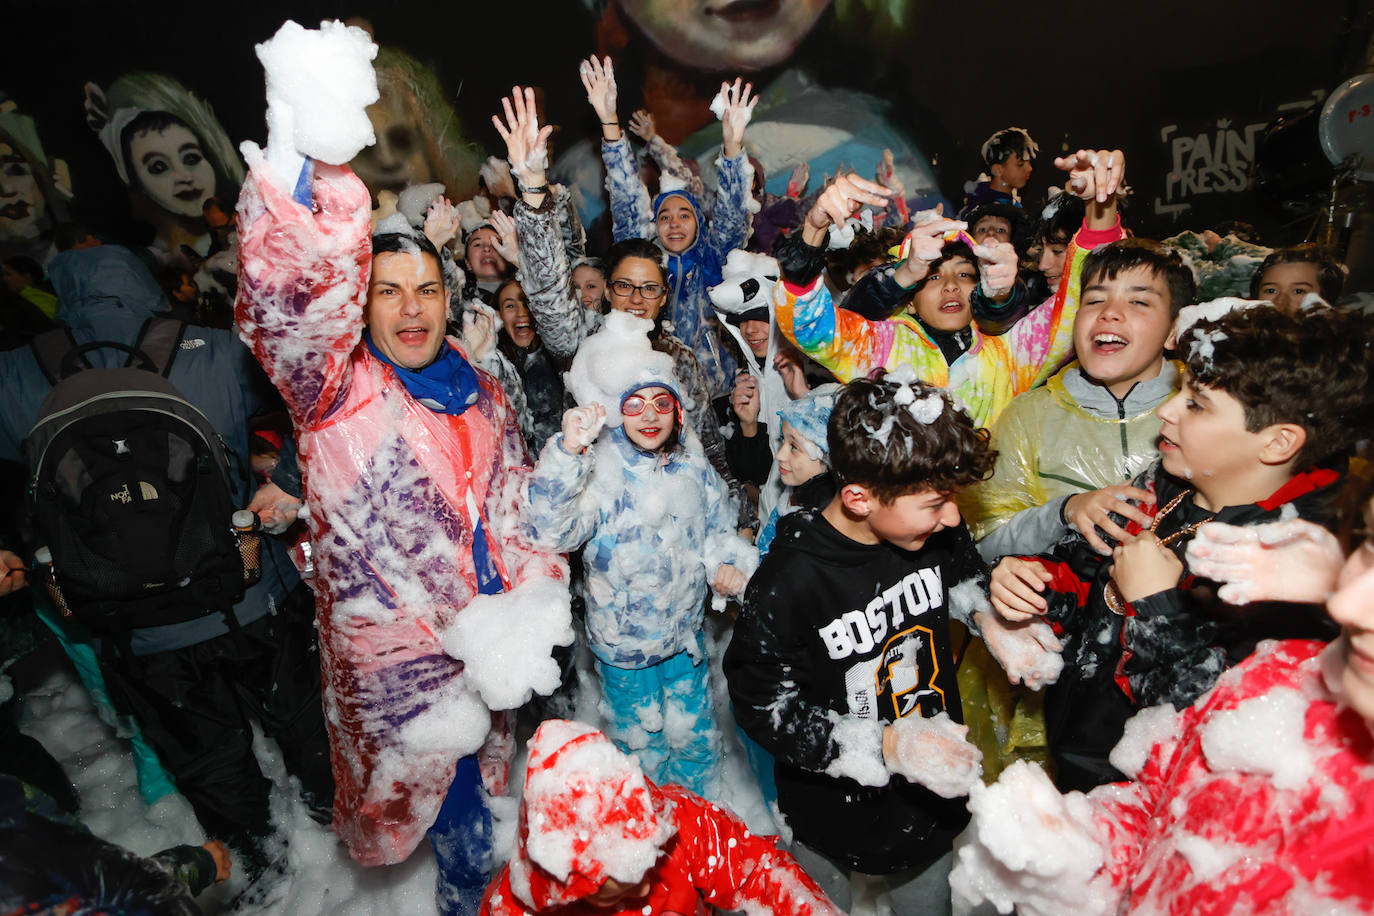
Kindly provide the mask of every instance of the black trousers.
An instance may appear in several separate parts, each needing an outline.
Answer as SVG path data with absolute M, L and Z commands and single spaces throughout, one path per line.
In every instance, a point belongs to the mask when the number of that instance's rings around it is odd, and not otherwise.
M 287 770 L 300 779 L 305 800 L 317 819 L 328 822 L 334 790 L 321 697 L 321 676 L 312 592 L 303 582 L 292 592 L 282 608 L 232 633 L 181 649 L 130 658 L 107 652 L 101 663 L 110 696 L 121 712 L 132 714 L 210 836 L 256 847 L 258 838 L 269 833 L 269 781 L 263 776 L 252 750 L 251 718 L 257 718 L 266 734 L 279 743 Z

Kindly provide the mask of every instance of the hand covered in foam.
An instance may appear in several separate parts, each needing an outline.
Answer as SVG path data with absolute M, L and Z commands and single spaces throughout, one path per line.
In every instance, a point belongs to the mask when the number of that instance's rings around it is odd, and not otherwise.
M 721 120 L 723 137 L 722 152 L 725 157 L 732 158 L 741 152 L 745 129 L 750 120 L 758 100 L 758 96 L 752 96 L 752 83 L 743 83 L 738 77 L 733 84 L 723 83 L 715 101 L 723 103 L 717 112 L 713 101 L 713 109 Z
M 552 130 L 552 125 L 539 126 L 533 89 L 515 87 L 510 97 L 502 99 L 505 121 L 498 115 L 492 117 L 494 126 L 506 144 L 511 172 L 525 188 L 544 186 L 548 163 L 547 142 Z
M 899 263 L 893 277 L 904 287 L 912 287 L 926 276 L 929 271 L 929 264 L 939 258 L 946 241 L 945 236 L 949 233 L 967 230 L 967 222 L 943 218 L 943 204 L 930 211 L 923 211 L 916 216 L 915 225 L 903 241 L 898 254 Z
M 954 722 L 946 713 L 942 712 L 933 717 L 907 716 L 886 727 L 883 733 L 883 757 L 889 771 L 899 774 L 945 798 L 956 798 L 967 794 L 981 777 L 981 751 L 966 739 L 968 727 Z
M 632 114 L 629 124 L 629 129 L 647 143 L 651 141 L 656 135 L 656 125 L 653 116 L 646 109 L 639 109 Z
M 589 406 L 571 408 L 565 412 L 562 423 L 563 448 L 571 454 L 579 454 L 595 441 L 606 422 L 606 411 L 603 405 L 597 403 Z
M 589 101 L 603 124 L 617 121 L 617 87 L 613 67 L 609 56 L 600 61 L 593 55 L 581 63 L 579 73 Z
M 509 163 L 496 156 L 490 156 L 479 168 L 479 175 L 485 184 L 489 192 L 496 197 L 515 197 L 517 192 L 512 179 Z
M 884 207 L 892 193 L 876 183 L 863 179 L 852 173 L 839 175 L 820 195 L 805 219 L 802 229 L 804 242 L 819 248 L 830 226 L 843 226 L 850 215 L 865 205 Z
M 1217 522 L 1202 525 L 1187 548 L 1188 567 L 1195 575 L 1223 583 L 1218 593 L 1222 600 L 1234 605 L 1266 600 L 1311 603 L 1323 603 L 1334 590 L 1345 559 L 1339 543 L 1329 531 L 1301 518 L 1251 526 L 1238 526 Z
M 424 235 L 440 250 L 459 234 L 461 227 L 461 214 L 446 197 L 440 195 L 430 206 L 426 212 L 423 228 Z
M 1062 644 L 1048 624 L 1042 620 L 1031 619 L 1016 623 L 1006 622 L 996 613 L 980 612 L 975 617 L 981 636 L 989 651 L 1003 668 L 1011 684 L 1023 683 L 1030 689 L 1037 690 L 1056 681 L 1063 668 Z
M 802 162 L 793 168 L 786 191 L 786 196 L 795 199 L 801 199 L 809 182 L 810 170 L 809 163 Z
M 319 30 L 308 30 L 288 19 L 271 39 L 256 46 L 256 53 L 265 70 L 268 135 L 267 159 L 279 184 L 287 189 L 294 188 L 304 157 L 336 165 L 345 164 L 376 140 L 366 108 L 380 97 L 372 64 L 378 49 L 364 30 L 335 21 L 322 22 Z
M 875 179 L 882 185 L 892 190 L 900 197 L 905 195 L 905 186 L 896 175 L 894 157 L 891 149 L 885 148 L 875 171 Z
M 976 246 L 973 251 L 980 261 L 980 282 L 983 292 L 988 298 L 996 300 L 1006 297 L 1010 292 L 1016 280 L 1019 260 L 1015 247 L 1007 242 L 994 241 L 990 243 Z
M 1038 766 L 1019 760 L 1012 763 L 992 786 L 974 785 L 968 802 L 973 819 L 956 846 L 956 864 L 949 878 L 957 912 L 987 901 L 1004 913 L 1015 911 L 1028 916 L 1099 914 L 1115 913 L 1115 899 L 1105 879 L 1098 876 L 1106 857 L 1092 822 L 1092 805 L 1087 797 L 1077 792 L 1062 796 Z
M 469 309 L 463 314 L 463 339 L 469 360 L 479 364 L 485 363 L 491 356 L 496 346 L 499 318 L 490 307 L 477 301 L 469 302 Z
M 513 219 L 502 210 L 494 210 L 491 215 L 490 222 L 498 237 L 497 251 L 508 263 L 515 267 L 519 268 L 519 249 L 515 223 Z

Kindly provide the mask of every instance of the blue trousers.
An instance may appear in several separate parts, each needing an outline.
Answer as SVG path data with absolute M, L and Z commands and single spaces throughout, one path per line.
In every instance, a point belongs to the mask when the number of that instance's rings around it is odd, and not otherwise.
M 438 866 L 436 897 L 440 916 L 478 916 L 485 886 L 489 883 L 492 858 L 492 820 L 484 799 L 480 769 L 476 754 L 458 760 L 454 779 L 434 823 L 428 833 Z
M 622 751 L 637 755 L 646 774 L 658 784 L 677 783 L 699 794 L 713 794 L 711 784 L 718 774 L 720 761 L 720 739 L 716 733 L 705 657 L 697 664 L 685 650 L 654 665 L 636 669 L 617 668 L 597 660 L 596 668 L 602 684 L 602 711 L 607 719 L 607 733 Z

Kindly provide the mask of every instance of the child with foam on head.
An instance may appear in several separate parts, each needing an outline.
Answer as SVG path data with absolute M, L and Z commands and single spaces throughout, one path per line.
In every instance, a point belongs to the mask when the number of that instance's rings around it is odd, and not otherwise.
M 986 203 L 995 202 L 1020 206 L 1019 192 L 1028 183 L 1039 148 L 1026 129 L 1012 126 L 998 131 L 986 140 L 980 151 L 985 171 L 969 191 L 964 207 L 959 216 L 963 218 L 972 210 Z
M 992 574 L 993 607 L 1010 621 L 1042 616 L 1065 636 L 1065 670 L 1046 698 L 1047 728 L 1062 788 L 1086 788 L 1121 777 L 1107 756 L 1133 711 L 1166 702 L 1182 709 L 1214 684 L 1221 672 L 1250 655 L 1260 640 L 1274 638 L 1331 638 L 1327 622 L 1309 608 L 1278 601 L 1237 608 L 1231 598 L 1180 558 L 1197 527 L 1211 520 L 1245 525 L 1295 516 L 1327 523 L 1355 442 L 1369 436 L 1371 399 L 1370 332 L 1365 318 L 1325 309 L 1290 316 L 1263 303 L 1227 300 L 1184 309 L 1175 332 L 1186 366 L 1180 393 L 1161 407 L 1160 461 L 1131 482 L 1152 497 L 1137 508 L 1149 522 L 1116 515 L 1124 537 L 1106 536 L 1110 557 L 1077 535 L 1037 558 L 1004 557 Z
M 1300 640 L 1261 643 L 1253 655 L 1222 675 L 1212 689 L 1179 713 L 1167 705 L 1143 711 L 1130 722 L 1111 759 L 1132 781 L 1060 796 L 1040 769 L 1018 763 L 994 786 L 975 788 L 970 803 L 974 821 L 960 843 L 951 882 L 957 902 L 971 908 L 985 902 L 1006 913 L 1094 916 L 1111 913 L 1357 913 L 1374 909 L 1373 863 L 1374 795 L 1368 791 L 1370 766 L 1374 763 L 1374 651 L 1374 554 L 1367 540 L 1345 561 L 1335 536 L 1311 521 L 1292 519 L 1256 525 L 1203 524 L 1187 550 L 1189 567 L 1221 583 L 1221 595 L 1233 601 L 1322 602 L 1343 633 L 1334 643 Z
M 620 914 L 686 916 L 714 909 L 780 916 L 839 916 L 839 912 L 774 839 L 755 836 L 730 812 L 677 785 L 660 786 L 647 779 L 635 760 L 615 748 L 602 733 L 583 723 L 550 719 L 542 724 L 531 740 L 515 847 L 510 862 L 487 889 L 481 912 L 485 916 L 526 916 L 540 912 L 584 916 Z
M 986 608 L 986 570 L 953 503 L 956 492 L 990 472 L 994 460 L 986 436 L 940 392 L 906 373 L 850 383 L 839 395 L 828 422 L 829 457 L 839 493 L 822 509 L 800 509 L 781 518 L 773 545 L 752 580 L 723 665 L 740 727 L 776 757 L 778 804 L 794 834 L 793 854 L 843 909 L 863 898 L 852 894 L 848 874 L 855 871 L 864 893 L 890 892 L 896 912 L 937 912 L 948 907 L 949 846 L 967 818 L 961 799 L 979 776 L 979 751 L 966 741 L 949 628 L 951 615 L 974 627 L 987 620 L 1007 641 L 987 636 L 998 649 L 1048 633 L 1047 625 L 1007 632 Z
M 586 634 L 602 686 L 603 708 L 611 737 L 624 749 L 637 754 L 655 780 L 679 783 L 699 792 L 712 792 L 720 757 L 719 736 L 713 724 L 703 632 L 703 602 L 708 583 L 719 597 L 738 595 L 757 564 L 757 551 L 734 530 L 736 508 L 723 481 L 708 463 L 684 419 L 672 358 L 651 348 L 647 335 L 652 323 L 625 312 L 611 312 L 601 331 L 584 341 L 566 379 L 580 406 L 565 413 L 562 432 L 545 445 L 529 485 L 525 522 L 533 542 L 552 550 L 569 551 L 583 545 L 588 594 Z
M 841 386 L 828 383 L 777 410 L 780 426 L 780 442 L 775 456 L 780 482 L 785 488 L 781 499 L 761 528 L 756 543 L 761 555 L 766 553 L 774 538 L 780 517 L 799 508 L 821 509 L 834 498 L 836 487 L 829 466 L 828 422 Z
M 977 426 L 990 426 L 1015 395 L 1041 384 L 1072 354 L 1072 319 L 1077 310 L 1082 260 L 1091 249 L 1122 238 L 1115 197 L 1124 177 L 1124 155 L 1118 150 L 1080 151 L 1055 163 L 1069 173 L 1068 190 L 1088 201 L 1088 214 L 1076 240 L 1055 301 L 1030 313 L 999 338 L 985 335 L 975 323 L 971 296 L 978 286 L 993 303 L 1009 302 L 1018 279 L 1015 247 L 998 241 L 971 247 L 954 237 L 966 224 L 934 215 L 918 222 L 903 244 L 900 263 L 890 272 L 869 272 L 860 285 L 875 277 L 897 301 L 911 295 L 910 314 L 877 321 L 836 305 L 821 278 L 831 225 L 840 225 L 857 206 L 884 204 L 889 191 L 851 175 L 840 176 L 820 197 L 799 233 L 780 243 L 777 254 L 783 276 L 773 293 L 778 327 L 798 347 L 845 382 L 877 369 L 909 365 L 922 380 L 950 390 L 956 405 L 967 410 Z

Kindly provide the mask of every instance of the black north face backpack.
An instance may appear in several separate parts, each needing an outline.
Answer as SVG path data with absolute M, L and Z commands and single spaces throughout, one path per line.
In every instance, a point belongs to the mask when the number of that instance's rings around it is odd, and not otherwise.
M 65 327 L 41 335 L 30 344 L 40 366 L 54 385 L 24 446 L 30 472 L 29 496 L 34 525 L 51 552 L 50 591 L 60 610 L 127 648 L 128 630 L 187 621 L 220 611 L 236 630 L 232 609 L 257 571 L 245 572 L 244 554 L 231 521 L 235 508 L 228 450 L 209 420 L 166 379 L 187 327 L 183 321 L 153 317 L 144 325 L 134 346 L 98 341 L 78 346 Z M 124 368 L 92 368 L 84 354 L 106 347 L 126 351 L 130 356 Z

